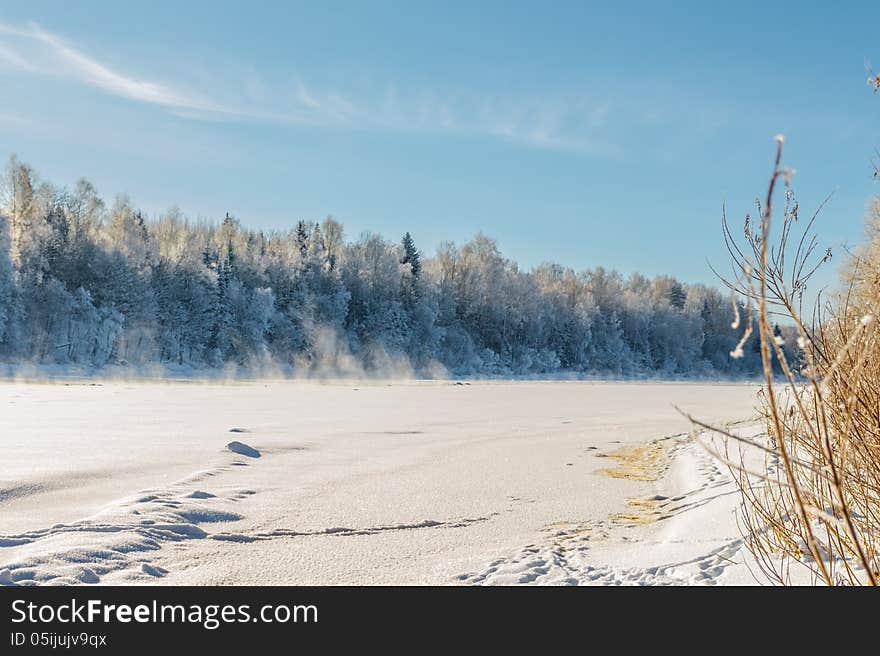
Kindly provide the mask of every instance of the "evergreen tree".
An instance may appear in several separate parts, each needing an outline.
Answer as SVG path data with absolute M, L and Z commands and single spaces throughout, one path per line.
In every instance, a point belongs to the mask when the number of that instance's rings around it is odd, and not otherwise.
M 421 268 L 421 255 L 414 242 L 409 232 L 405 232 L 402 241 L 403 254 L 399 261 L 403 267 L 400 284 L 401 294 L 401 300 L 406 310 L 411 313 L 421 296 L 420 290 Z
M 295 239 L 302 261 L 305 261 L 308 251 L 308 225 L 302 220 L 297 223 L 295 231 Z
M 410 271 L 413 277 L 417 280 L 421 277 L 421 255 L 419 251 L 416 247 L 414 241 L 409 232 L 406 232 L 402 239 L 402 243 L 404 254 L 401 260 L 401 264 L 410 264 Z
M 679 310 L 683 310 L 687 299 L 687 294 L 682 285 L 678 281 L 674 281 L 669 291 L 669 301 L 672 306 Z

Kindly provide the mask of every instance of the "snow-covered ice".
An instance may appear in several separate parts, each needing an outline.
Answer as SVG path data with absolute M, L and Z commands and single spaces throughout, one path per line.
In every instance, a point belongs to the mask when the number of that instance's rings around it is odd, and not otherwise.
M 360 382 L 141 383 L 82 384 L 0 383 L 0 584 L 138 583 L 205 584 L 714 584 L 751 582 L 733 514 L 740 500 L 725 470 L 687 436 L 690 427 L 673 404 L 709 422 L 749 420 L 758 387 L 746 384 L 567 382 Z

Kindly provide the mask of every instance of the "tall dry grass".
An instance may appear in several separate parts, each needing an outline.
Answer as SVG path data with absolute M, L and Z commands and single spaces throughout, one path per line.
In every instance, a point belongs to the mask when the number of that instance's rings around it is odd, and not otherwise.
M 735 356 L 747 339 L 759 339 L 765 377 L 759 411 L 766 428 L 766 440 L 753 440 L 695 421 L 695 426 L 722 434 L 723 448 L 715 454 L 727 463 L 742 494 L 741 530 L 761 576 L 774 583 L 790 584 L 794 568 L 805 570 L 814 581 L 829 584 L 875 585 L 880 579 L 880 346 L 876 317 L 880 311 L 880 200 L 874 203 L 866 245 L 853 255 L 845 270 L 843 290 L 831 303 L 819 298 L 805 317 L 803 301 L 807 283 L 820 265 L 831 257 L 830 251 L 820 252 L 813 228 L 818 212 L 805 220 L 799 216 L 799 209 L 790 187 L 790 171 L 781 166 L 784 139 L 778 136 L 775 162 L 764 200 L 758 202 L 758 225 L 747 215 L 741 237 L 735 237 L 725 215 L 722 220 L 725 240 L 733 263 L 734 276 L 722 277 L 728 286 L 747 300 L 749 313 L 741 343 L 731 355 Z M 795 323 L 804 360 L 801 370 L 793 371 L 772 328 L 777 314 Z M 785 196 L 780 218 L 776 218 L 774 202 L 781 191 Z

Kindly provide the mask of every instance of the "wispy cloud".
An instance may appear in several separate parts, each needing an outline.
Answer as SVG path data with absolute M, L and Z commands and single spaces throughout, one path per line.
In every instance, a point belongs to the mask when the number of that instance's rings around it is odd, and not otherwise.
M 70 79 L 99 89 L 112 95 L 170 108 L 211 112 L 224 112 L 224 108 L 211 101 L 160 82 L 138 78 L 124 74 L 93 59 L 58 36 L 34 24 L 21 28 L 0 23 L 0 35 L 6 38 L 0 41 L 0 60 L 12 67 L 26 72 Z
M 602 129 L 607 122 L 610 106 L 607 102 L 573 101 L 546 98 L 528 99 L 478 97 L 474 94 L 452 93 L 401 92 L 392 85 L 381 91 L 344 92 L 334 89 L 323 89 L 297 80 L 286 89 L 276 86 L 273 93 L 254 73 L 244 85 L 250 96 L 256 88 L 262 98 L 258 109 L 244 96 L 240 104 L 216 101 L 208 94 L 199 94 L 169 82 L 130 75 L 98 60 L 64 38 L 34 23 L 21 27 L 0 22 L 0 67 L 33 75 L 59 78 L 91 87 L 109 95 L 160 107 L 177 115 L 196 120 L 246 121 L 358 130 L 373 130 L 486 137 L 526 147 L 610 157 L 616 154 L 617 148 L 602 137 Z
M 13 49 L 7 46 L 0 40 L 0 61 L 16 69 L 28 71 L 32 70 L 31 65 Z

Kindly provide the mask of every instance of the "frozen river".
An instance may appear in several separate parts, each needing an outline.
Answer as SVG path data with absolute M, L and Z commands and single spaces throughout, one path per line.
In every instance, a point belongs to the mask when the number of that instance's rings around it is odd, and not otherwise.
M 681 583 L 741 581 L 727 569 L 740 551 L 732 515 L 735 497 L 723 472 L 685 436 L 690 427 L 672 405 L 712 422 L 752 418 L 757 386 L 744 384 L 565 382 L 474 382 L 463 384 L 444 382 L 363 383 L 252 382 L 223 385 L 190 383 L 0 384 L 0 581 L 7 583 L 337 584 L 562 583 Z M 715 551 L 723 557 L 718 567 L 708 560 Z M 225 448 L 232 440 L 243 444 L 235 452 Z

